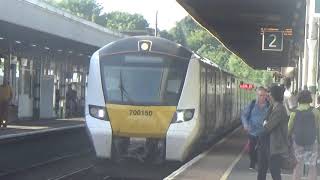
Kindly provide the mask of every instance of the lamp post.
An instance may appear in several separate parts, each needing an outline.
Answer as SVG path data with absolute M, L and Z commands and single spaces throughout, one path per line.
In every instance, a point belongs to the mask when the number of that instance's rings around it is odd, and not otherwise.
M 158 35 L 158 9 L 156 12 L 155 26 L 155 37 L 159 36 Z

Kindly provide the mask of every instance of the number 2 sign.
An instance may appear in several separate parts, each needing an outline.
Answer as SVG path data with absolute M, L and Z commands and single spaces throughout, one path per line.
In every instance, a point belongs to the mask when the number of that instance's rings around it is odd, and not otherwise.
M 281 31 L 275 31 L 273 32 L 263 32 L 262 39 L 262 50 L 265 51 L 282 51 L 283 49 L 283 32 Z

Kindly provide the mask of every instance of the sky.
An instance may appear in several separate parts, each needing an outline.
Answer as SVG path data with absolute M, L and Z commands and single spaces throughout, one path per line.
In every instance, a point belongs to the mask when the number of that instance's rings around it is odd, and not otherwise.
M 187 16 L 187 12 L 174 0 L 98 0 L 96 1 L 104 7 L 104 12 L 108 13 L 114 11 L 120 11 L 127 12 L 131 14 L 137 13 L 143 15 L 148 22 L 150 27 L 155 28 L 155 23 L 156 11 L 158 11 L 158 28 L 161 30 L 169 30 L 174 27 L 176 22 L 182 19 Z

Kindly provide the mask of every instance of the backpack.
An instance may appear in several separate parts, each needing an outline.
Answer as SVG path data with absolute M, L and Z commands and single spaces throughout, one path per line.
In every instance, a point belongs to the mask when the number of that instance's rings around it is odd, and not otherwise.
M 296 115 L 294 120 L 293 131 L 293 137 L 296 144 L 300 146 L 308 146 L 313 145 L 317 137 L 317 126 L 315 116 L 312 108 L 307 109 L 309 110 L 300 111 L 296 111 Z
M 249 110 L 247 118 L 248 122 L 250 120 L 252 111 L 256 102 L 256 100 L 252 100 L 249 107 Z

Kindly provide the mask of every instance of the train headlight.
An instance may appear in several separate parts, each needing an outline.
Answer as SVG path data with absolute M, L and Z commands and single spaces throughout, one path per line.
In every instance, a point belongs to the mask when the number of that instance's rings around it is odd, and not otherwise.
M 184 111 L 184 121 L 188 121 L 192 119 L 194 115 L 194 109 L 188 109 Z
M 186 109 L 182 110 L 177 110 L 174 115 L 172 121 L 172 123 L 179 123 L 191 120 L 192 119 L 194 115 L 195 109 Z
M 152 42 L 148 40 L 142 40 L 138 42 L 139 46 L 138 44 L 139 50 L 139 51 L 143 51 L 148 52 L 146 51 L 151 51 Z
M 106 114 L 105 107 L 96 106 L 92 105 L 89 105 L 89 112 L 92 117 L 103 120 L 106 120 Z
M 144 42 L 144 43 L 141 44 L 141 50 L 146 51 L 149 49 L 149 45 L 148 44 Z

